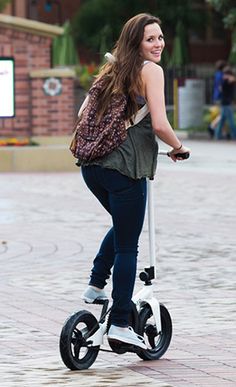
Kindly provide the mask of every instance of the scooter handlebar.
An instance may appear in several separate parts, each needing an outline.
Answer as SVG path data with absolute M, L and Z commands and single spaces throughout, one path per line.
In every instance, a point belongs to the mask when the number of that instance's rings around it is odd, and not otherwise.
M 188 159 L 190 155 L 190 153 L 189 152 L 186 152 L 182 153 L 178 153 L 174 155 L 178 158 L 184 159 L 182 160 L 187 159 Z M 169 151 L 167 155 L 170 157 Z
M 189 152 L 186 152 L 182 153 L 178 153 L 174 155 L 178 158 L 184 159 L 182 160 L 187 159 L 190 157 L 190 153 Z M 170 153 L 169 152 L 164 150 L 160 150 L 158 153 L 158 155 L 164 155 L 170 157 Z

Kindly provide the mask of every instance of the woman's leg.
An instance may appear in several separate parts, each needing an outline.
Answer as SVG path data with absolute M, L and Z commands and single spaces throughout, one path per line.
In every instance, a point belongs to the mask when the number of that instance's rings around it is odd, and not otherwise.
M 215 138 L 217 139 L 221 139 L 222 137 L 222 129 L 226 120 L 226 117 L 225 108 L 223 105 L 221 108 L 221 115 L 219 123 L 215 130 Z
M 99 251 L 94 260 L 90 278 L 89 285 L 94 286 L 102 290 L 106 284 L 106 281 L 109 277 L 111 273 L 111 269 L 114 263 L 114 232 L 112 227 L 105 236 L 101 244 Z M 107 191 L 101 184 L 100 167 L 96 166 L 91 166 L 87 167 L 81 167 L 83 177 L 88 187 L 100 202 L 106 210 L 110 213 L 109 195 Z
M 122 327 L 127 326 L 131 307 L 131 303 L 136 273 L 138 246 L 138 242 L 144 220 L 146 200 L 146 179 L 133 180 L 123 175 L 116 171 L 108 169 L 104 169 L 98 166 L 83 167 L 83 175 L 87 185 L 102 204 L 112 215 L 113 227 L 103 240 L 99 253 L 95 259 L 91 277 L 90 284 L 99 287 L 106 283 L 106 279 L 109 274 L 114 260 L 113 279 L 113 304 L 111 314 L 111 320 L 112 324 Z M 113 251 L 112 255 L 104 253 Z M 112 239 L 114 244 L 112 249 Z
M 146 201 L 146 179 L 134 180 L 128 178 L 115 171 L 112 173 L 108 171 L 108 177 L 111 184 L 110 195 L 110 205 L 113 222 L 114 232 L 114 239 L 115 257 L 113 271 L 113 289 L 112 293 L 113 303 L 111 313 L 111 324 L 121 327 L 128 327 L 129 315 L 131 311 L 131 304 L 136 274 L 138 247 L 138 241 L 143 225 Z
M 104 238 L 102 242 L 98 253 L 95 258 L 93 262 L 93 267 L 91 273 L 89 284 L 90 285 L 103 289 L 107 283 L 106 280 L 109 279 L 111 273 L 111 269 L 114 263 L 114 233 L 112 227 L 108 232 Z
M 234 115 L 232 107 L 229 105 L 225 107 L 226 116 L 229 124 L 231 137 L 232 139 L 236 139 L 236 125 L 234 119 Z

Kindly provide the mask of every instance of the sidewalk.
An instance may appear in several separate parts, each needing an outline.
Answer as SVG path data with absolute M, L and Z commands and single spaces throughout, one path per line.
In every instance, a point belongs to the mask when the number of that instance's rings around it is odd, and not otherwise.
M 110 220 L 84 185 L 79 171 L 68 173 L 0 173 L 0 279 L 1 285 L 0 308 L 0 378 L 2 387 L 55 386 L 91 386 L 102 387 L 109 386 L 206 387 L 232 387 L 236 385 L 236 313 L 235 309 L 236 289 L 235 281 L 236 177 L 236 143 L 187 141 L 193 152 L 191 159 L 182 163 L 175 164 L 165 157 L 159 161 L 158 177 L 154 183 L 158 262 L 157 297 L 166 305 L 172 317 L 174 331 L 170 347 L 162 359 L 145 363 L 134 354 L 119 355 L 112 353 L 99 352 L 97 360 L 88 371 L 70 372 L 61 361 L 58 346 L 60 331 L 65 320 L 72 312 L 89 308 L 80 301 L 80 295 L 86 285 L 92 260 L 102 236 L 110 225 Z M 148 264 L 148 232 L 146 222 L 140 242 L 139 271 Z M 136 291 L 143 285 L 137 279 Z M 96 315 L 98 309 L 93 307 Z

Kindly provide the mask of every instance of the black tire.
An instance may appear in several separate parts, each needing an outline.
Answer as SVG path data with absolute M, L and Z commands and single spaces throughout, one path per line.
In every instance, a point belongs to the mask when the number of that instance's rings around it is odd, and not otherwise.
M 87 369 L 93 364 L 97 357 L 100 347 L 101 346 L 92 347 L 88 347 L 86 343 L 89 337 L 93 335 L 99 327 L 97 320 L 94 315 L 89 312 L 85 310 L 77 312 L 68 318 L 63 327 L 61 332 L 60 339 L 60 351 L 61 357 L 64 363 L 69 369 L 74 370 L 80 370 Z
M 139 314 L 139 324 L 140 322 L 139 330 L 139 334 L 143 336 L 148 349 L 140 351 L 137 355 L 144 360 L 156 360 L 163 356 L 169 346 L 171 340 L 172 334 L 172 324 L 170 315 L 168 311 L 164 305 L 160 303 L 160 312 L 161 316 L 162 332 L 158 333 L 156 329 L 155 322 L 153 316 L 152 310 L 147 303 L 141 310 Z

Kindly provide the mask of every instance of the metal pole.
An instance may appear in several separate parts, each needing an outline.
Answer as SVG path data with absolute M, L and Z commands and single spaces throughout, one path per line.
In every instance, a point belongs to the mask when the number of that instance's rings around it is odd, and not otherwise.
M 156 278 L 156 262 L 155 241 L 155 229 L 154 212 L 153 191 L 153 182 L 149 180 L 147 181 L 148 201 L 148 220 L 149 240 L 149 246 L 150 262 L 150 266 L 154 266 L 154 275 Z
M 173 92 L 174 110 L 174 128 L 177 129 L 178 129 L 179 125 L 179 109 L 178 92 L 178 79 L 175 78 L 173 81 Z

